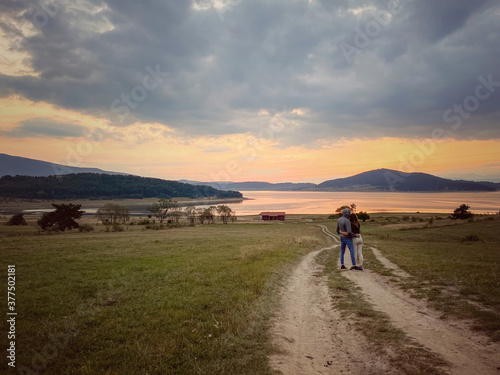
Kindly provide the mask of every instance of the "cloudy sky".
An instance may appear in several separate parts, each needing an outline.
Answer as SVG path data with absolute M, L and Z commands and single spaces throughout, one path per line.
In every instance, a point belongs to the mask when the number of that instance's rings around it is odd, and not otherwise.
M 446 177 L 500 179 L 500 1 L 489 0 L 145 0 L 2 0 L 0 7 L 0 152 L 63 164 L 99 168 L 161 178 L 205 181 L 222 180 L 308 181 L 317 182 L 379 168 L 426 172 Z

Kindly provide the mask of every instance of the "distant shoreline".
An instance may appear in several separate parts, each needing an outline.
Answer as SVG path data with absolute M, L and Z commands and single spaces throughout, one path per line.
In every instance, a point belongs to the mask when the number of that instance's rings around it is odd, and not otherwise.
M 56 199 L 46 200 L 34 199 L 6 198 L 0 197 L 0 215 L 11 215 L 20 212 L 27 214 L 37 214 L 48 211 L 53 210 L 52 203 L 81 204 L 84 211 L 88 210 L 85 215 L 93 215 L 97 209 L 107 203 L 111 202 L 128 207 L 132 216 L 143 215 L 147 215 L 147 208 L 161 198 L 124 199 Z M 193 199 L 182 197 L 171 199 L 177 202 L 180 207 L 197 206 L 214 205 L 235 203 L 239 203 L 250 198 L 201 198 Z

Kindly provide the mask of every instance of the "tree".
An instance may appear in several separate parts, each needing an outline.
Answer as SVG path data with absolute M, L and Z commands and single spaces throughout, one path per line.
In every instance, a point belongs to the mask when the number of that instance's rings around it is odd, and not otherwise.
M 216 209 L 223 223 L 226 224 L 228 223 L 228 219 L 232 216 L 234 215 L 234 212 L 231 208 L 226 205 L 218 205 Z
M 183 214 L 182 210 L 178 207 L 173 207 L 169 213 L 169 217 L 172 217 L 176 224 L 177 223 L 178 223 L 180 218 Z
M 185 212 L 191 224 L 195 224 L 195 220 L 197 215 L 197 210 L 195 207 L 191 206 L 190 207 L 186 207 Z
M 27 225 L 27 224 L 23 216 L 23 213 L 19 213 L 14 215 L 10 218 L 10 220 L 5 224 L 8 225 Z
M 200 224 L 204 224 L 205 217 L 204 214 L 204 210 L 201 208 L 197 208 L 195 209 L 196 215 L 197 217 L 200 222 Z
M 338 207 L 335 211 L 335 213 L 337 213 L 341 215 L 342 215 L 343 210 L 346 209 L 350 209 L 350 206 L 345 205 Z
M 364 223 L 365 221 L 370 219 L 370 215 L 366 212 L 361 211 L 357 214 L 358 218 L 358 219 L 362 220 Z
M 161 199 L 157 202 L 153 204 L 149 209 L 149 210 L 154 217 L 158 218 L 160 223 L 162 223 L 169 215 L 169 211 L 172 209 L 177 207 L 177 202 L 170 199 L 169 200 L 165 199 Z
M 129 210 L 127 207 L 121 206 L 117 204 L 111 203 L 107 203 L 96 211 L 95 217 L 102 221 L 103 224 L 112 224 L 116 222 L 125 222 L 129 220 Z
M 335 213 L 337 213 L 340 218 L 343 214 L 343 210 L 345 209 L 349 209 L 353 214 L 356 210 L 356 205 L 357 204 L 353 203 L 349 206 L 347 205 L 343 205 L 341 206 L 336 209 Z
M 56 204 L 52 203 L 52 205 L 56 210 L 48 213 L 44 213 L 42 217 L 36 223 L 44 230 L 55 230 L 64 231 L 67 229 L 79 228 L 79 224 L 74 220 L 82 218 L 84 211 L 80 211 L 81 205 L 67 204 Z
M 199 210 L 199 219 L 201 224 L 203 224 L 206 219 L 208 222 L 213 224 L 214 222 L 214 212 L 215 212 L 217 208 L 214 206 L 210 206 L 210 207 L 202 209 Z
M 356 205 L 357 204 L 353 203 L 350 205 L 344 205 L 337 208 L 335 212 L 338 213 L 342 213 L 344 209 L 348 209 L 352 211 L 350 212 L 355 212 L 356 210 Z
M 469 211 L 470 207 L 470 206 L 466 204 L 462 204 L 457 208 L 455 209 L 453 215 L 452 213 L 451 217 L 453 220 L 460 219 L 462 220 L 471 218 L 474 215 Z

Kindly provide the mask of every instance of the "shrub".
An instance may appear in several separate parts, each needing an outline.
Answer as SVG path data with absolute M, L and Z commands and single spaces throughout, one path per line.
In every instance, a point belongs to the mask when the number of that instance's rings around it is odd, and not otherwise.
M 78 229 L 79 229 L 79 232 L 90 232 L 94 231 L 94 226 L 90 224 L 81 224 Z
M 469 211 L 470 207 L 470 206 L 466 204 L 463 204 L 459 206 L 461 207 L 456 208 L 453 213 L 451 217 L 453 220 L 459 219 L 461 220 L 473 218 L 473 214 Z
M 462 240 L 462 242 L 477 242 L 482 240 L 476 235 L 474 234 L 468 234 L 470 235 L 466 235 Z
M 118 223 L 116 222 L 111 225 L 111 231 L 116 232 L 120 232 L 124 231 L 124 227 Z
M 150 224 L 145 226 L 146 229 L 156 230 L 160 230 L 166 228 L 162 225 L 164 224 L 155 225 L 157 224 Z
M 23 216 L 23 213 L 19 213 L 14 215 L 10 218 L 10 220 L 5 224 L 8 225 L 27 225 L 27 224 Z
M 370 219 L 370 215 L 366 212 L 360 211 L 357 216 L 358 216 L 358 219 L 363 221 L 364 223 L 365 221 Z

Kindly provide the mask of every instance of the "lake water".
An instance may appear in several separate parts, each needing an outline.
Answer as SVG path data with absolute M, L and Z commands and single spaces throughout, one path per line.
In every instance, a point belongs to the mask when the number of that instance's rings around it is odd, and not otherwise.
M 242 191 L 244 197 L 249 199 L 239 203 L 225 203 L 235 211 L 237 216 L 246 215 L 257 215 L 263 211 L 283 211 L 289 214 L 332 214 L 340 206 L 355 203 L 358 211 L 366 211 L 371 213 L 380 212 L 389 212 L 412 213 L 420 212 L 445 213 L 452 213 L 454 209 L 464 203 L 470 205 L 472 213 L 498 213 L 500 209 L 500 192 L 450 193 L 411 193 L 389 192 L 291 192 L 269 191 Z M 147 207 L 153 203 L 155 199 L 145 199 L 132 202 L 125 201 L 117 201 L 116 203 L 129 207 L 131 215 L 148 215 Z M 91 202 L 85 202 L 82 208 L 88 214 L 94 214 L 103 203 L 96 206 Z M 53 211 L 53 208 L 43 208 L 39 209 L 24 210 L 25 213 L 40 213 Z
M 494 192 L 475 192 L 431 193 L 374 192 L 287 192 L 265 191 L 242 191 L 244 197 L 252 199 L 238 203 L 227 204 L 239 215 L 256 215 L 263 211 L 284 211 L 289 214 L 329 214 L 334 213 L 336 208 L 354 203 L 357 205 L 357 211 L 380 212 L 390 212 L 413 213 L 418 212 L 451 213 L 462 204 L 468 204 L 472 213 L 498 213 L 500 209 L 500 191 Z

